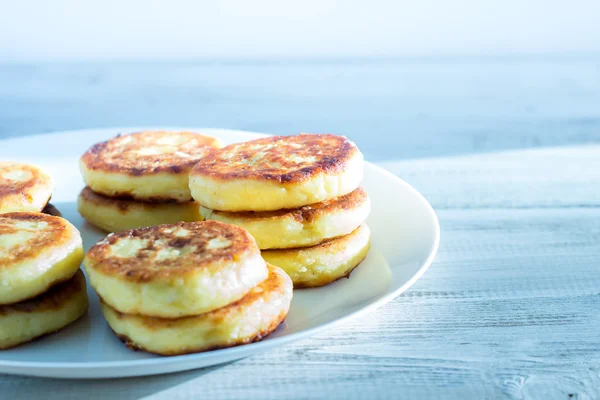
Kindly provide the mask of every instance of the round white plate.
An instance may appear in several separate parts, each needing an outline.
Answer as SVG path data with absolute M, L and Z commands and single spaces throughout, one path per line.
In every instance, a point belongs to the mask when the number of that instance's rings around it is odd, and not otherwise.
M 160 357 L 127 349 L 111 332 L 101 314 L 97 297 L 89 286 L 90 306 L 88 314 L 73 325 L 61 331 L 20 347 L 0 352 L 0 373 L 63 378 L 99 378 L 126 377 L 166 373 L 204 367 L 243 358 L 317 333 L 349 318 L 374 310 L 393 299 L 408 288 L 423 274 L 434 258 L 439 242 L 439 226 L 437 218 L 430 205 L 416 190 L 394 175 L 367 162 L 363 185 L 370 195 L 373 206 L 368 222 L 373 234 L 372 249 L 365 260 L 350 277 L 323 288 L 299 290 L 295 291 L 290 313 L 284 322 L 274 334 L 261 342 L 225 349 L 196 354 L 170 357 Z M 86 224 L 76 211 L 76 198 L 83 185 L 78 168 L 78 158 L 90 145 L 118 134 L 144 129 L 139 127 L 59 132 L 0 141 L 0 160 L 26 162 L 40 165 L 55 178 L 56 189 L 51 202 L 81 231 L 86 250 L 105 235 Z M 218 137 L 228 143 L 250 140 L 264 135 L 247 132 L 211 129 L 185 128 Z

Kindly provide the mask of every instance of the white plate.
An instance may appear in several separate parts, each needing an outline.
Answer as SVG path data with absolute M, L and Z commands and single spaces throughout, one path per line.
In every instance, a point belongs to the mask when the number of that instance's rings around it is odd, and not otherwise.
M 423 274 L 434 258 L 439 242 L 439 227 L 436 215 L 426 200 L 412 187 L 387 171 L 367 163 L 363 185 L 372 197 L 373 208 L 368 223 L 373 233 L 372 248 L 365 261 L 352 273 L 351 277 L 322 288 L 295 291 L 290 313 L 285 321 L 274 334 L 262 342 L 226 349 L 197 354 L 169 357 L 160 357 L 129 350 L 112 334 L 102 316 L 96 294 L 88 287 L 91 302 L 88 315 L 63 331 L 14 349 L 0 352 L 0 373 L 63 378 L 102 378 L 140 376 L 166 373 L 204 367 L 243 358 L 317 333 L 349 318 L 374 310 L 393 299 L 408 288 Z M 55 179 L 57 187 L 51 202 L 81 231 L 86 250 L 105 235 L 84 223 L 76 210 L 76 198 L 83 185 L 78 168 L 78 157 L 92 144 L 120 133 L 144 129 L 130 127 L 62 132 L 0 141 L 0 159 L 34 163 L 46 169 Z M 219 137 L 229 143 L 250 140 L 264 135 L 248 132 L 194 128 L 185 128 Z

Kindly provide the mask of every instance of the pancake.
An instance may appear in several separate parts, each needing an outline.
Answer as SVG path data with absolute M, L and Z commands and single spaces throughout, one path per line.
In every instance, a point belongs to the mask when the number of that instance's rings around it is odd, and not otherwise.
M 241 226 L 250 232 L 255 239 L 260 249 L 279 249 L 303 247 L 316 245 L 328 239 L 348 235 L 365 221 L 370 211 L 371 205 L 368 195 L 361 187 L 350 193 L 334 199 L 294 209 L 257 212 L 232 212 L 216 211 L 201 207 L 200 211 L 203 217 L 208 220 L 216 220 Z
M 370 230 L 366 225 L 362 225 L 350 234 L 336 239 L 331 240 L 316 246 L 297 249 L 275 250 L 262 251 L 263 257 L 267 262 L 280 267 L 291 277 L 295 288 L 316 287 L 326 285 L 337 280 L 348 276 L 365 258 L 370 247 Z
M 181 223 L 131 230 L 111 234 L 90 249 L 83 261 L 91 284 L 106 304 L 123 313 L 169 318 L 176 318 L 208 312 L 237 301 L 267 277 L 268 271 L 253 237 L 242 228 L 215 221 Z
M 114 332 L 128 347 L 161 355 L 177 355 L 211 350 L 245 344 L 261 340 L 274 331 L 285 318 L 289 310 L 293 292 L 291 279 L 280 268 L 269 266 L 269 276 L 240 300 L 211 312 L 196 316 L 174 319 L 165 319 L 120 313 L 101 301 L 102 310 L 107 321 Z
M 41 336 L 55 332 L 71 324 L 83 315 L 88 307 L 88 300 L 86 292 L 86 283 L 83 273 L 79 270 L 72 278 L 51 288 L 46 292 L 32 299 L 13 304 L 0 306 L 0 349 L 7 349 L 30 341 Z
M 151 203 L 103 196 L 94 192 L 87 186 L 81 192 L 78 199 L 78 212 L 90 223 L 107 232 L 115 232 L 170 223 L 199 221 L 203 219 L 199 211 L 199 206 L 196 202 L 174 203 Z
M 48 202 L 44 208 L 43 208 L 41 212 L 45 214 L 52 215 L 50 216 L 62 217 L 62 215 L 60 211 L 53 205 L 49 203 Z
M 32 298 L 46 291 L 53 285 L 70 279 L 79 268 L 83 255 L 82 239 L 78 230 L 65 219 L 40 213 L 8 213 L 0 215 L 0 304 L 11 304 Z
M 0 162 L 0 214 L 12 212 L 40 212 L 47 203 L 51 196 L 54 189 L 54 185 L 50 176 L 37 167 L 31 165 L 9 162 Z
M 344 137 L 328 134 L 303 134 L 295 136 L 276 136 L 230 145 L 213 152 L 198 162 L 194 167 L 190 175 L 190 187 L 193 198 L 205 207 L 213 210 L 237 212 L 242 211 L 269 211 L 294 208 L 327 200 L 347 194 L 358 187 L 363 177 L 363 156 L 354 143 Z
M 95 192 L 111 197 L 130 197 L 137 200 L 152 202 L 166 202 L 171 201 L 186 202 L 192 200 L 188 184 L 188 175 L 193 166 L 214 148 L 221 147 L 221 142 L 215 138 L 190 132 L 146 131 L 119 136 L 91 147 L 81 158 L 80 167 L 85 183 Z

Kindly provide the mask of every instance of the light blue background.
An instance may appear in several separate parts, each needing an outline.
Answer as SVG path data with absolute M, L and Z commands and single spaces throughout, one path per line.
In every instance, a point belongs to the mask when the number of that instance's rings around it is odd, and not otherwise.
M 281 58 L 309 57 L 437 55 L 600 52 L 600 0 L 559 1 L 555 0 L 453 0 L 394 1 L 390 0 L 356 1 L 311 0 L 299 1 L 258 0 L 253 1 L 233 0 L 201 1 L 113 0 L 97 1 L 60 0 L 46 1 L 27 0 L 13 1 L 3 0 L 0 15 L 0 58 L 5 60 L 116 59 Z
M 370 160 L 426 157 L 595 142 L 600 142 L 600 0 L 559 1 L 476 0 L 437 1 L 274 1 L 112 1 L 0 1 L 0 137 L 73 129 L 118 126 L 201 126 L 252 130 L 275 134 L 326 132 L 344 134 L 356 141 Z

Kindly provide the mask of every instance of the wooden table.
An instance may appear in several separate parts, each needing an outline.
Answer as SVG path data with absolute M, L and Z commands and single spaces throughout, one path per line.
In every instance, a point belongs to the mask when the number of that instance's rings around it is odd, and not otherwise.
M 221 366 L 165 376 L 107 381 L 68 381 L 0 376 L 0 393 L 14 393 L 25 398 L 138 398 L 152 395 L 156 398 L 241 398 L 264 399 L 287 398 L 429 398 L 594 399 L 600 396 L 600 191 L 600 146 L 520 151 L 474 156 L 382 163 L 424 193 L 441 217 L 442 237 L 438 258 L 422 278 L 405 294 L 373 314 L 313 338 L 257 356 Z
M 307 340 L 223 366 L 165 376 L 107 381 L 68 381 L 0 376 L 0 398 L 54 399 L 137 398 L 271 399 L 280 398 L 427 398 L 592 399 L 600 397 L 600 146 L 572 146 L 600 140 L 600 69 L 596 60 L 551 63 L 533 60 L 518 62 L 450 62 L 444 65 L 404 63 L 391 73 L 389 67 L 342 66 L 319 69 L 318 80 L 310 79 L 306 66 L 252 67 L 239 77 L 232 66 L 198 76 L 202 84 L 181 85 L 199 70 L 189 66 L 158 74 L 163 80 L 144 86 L 148 74 L 134 75 L 135 67 L 60 68 L 56 67 L 0 68 L 0 136 L 55 129 L 144 123 L 157 124 L 207 125 L 274 132 L 323 129 L 351 134 L 372 160 L 387 160 L 392 153 L 404 161 L 384 161 L 380 164 L 407 180 L 429 199 L 439 216 L 442 229 L 440 250 L 434 264 L 408 292 L 373 314 Z M 285 87 L 288 76 L 297 76 L 295 82 Z
M 275 134 L 293 134 L 301 132 L 330 132 L 346 135 L 357 142 L 367 159 L 374 161 L 479 153 L 503 150 L 600 142 L 600 54 L 579 56 L 465 57 L 337 60 L 327 61 L 223 62 L 214 61 L 167 63 L 98 63 L 0 64 L 0 137 L 64 130 L 125 126 L 195 126 L 247 130 Z

